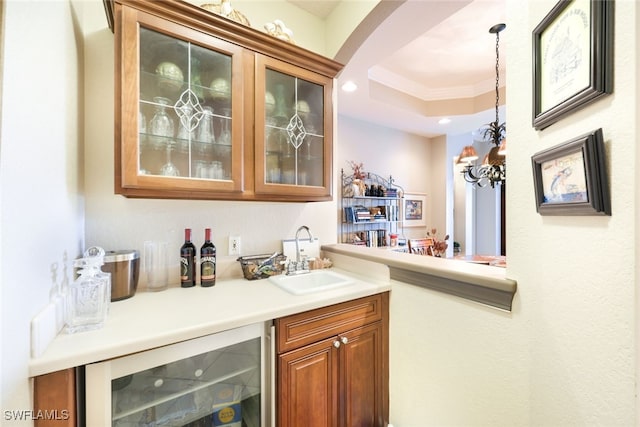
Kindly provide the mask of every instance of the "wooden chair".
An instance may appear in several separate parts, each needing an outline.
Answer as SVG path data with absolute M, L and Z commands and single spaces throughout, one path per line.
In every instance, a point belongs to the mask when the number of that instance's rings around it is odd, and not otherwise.
M 432 250 L 433 240 L 430 238 L 421 238 L 419 239 L 408 239 L 408 244 L 410 253 L 421 255 L 433 255 Z

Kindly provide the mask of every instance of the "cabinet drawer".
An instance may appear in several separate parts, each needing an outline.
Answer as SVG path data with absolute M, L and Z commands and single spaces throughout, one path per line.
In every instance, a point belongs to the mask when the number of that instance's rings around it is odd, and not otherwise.
M 384 313 L 388 306 L 388 293 L 384 293 L 297 314 L 281 318 L 276 320 L 277 336 L 277 352 L 282 353 L 347 331 L 354 328 L 382 319 Z

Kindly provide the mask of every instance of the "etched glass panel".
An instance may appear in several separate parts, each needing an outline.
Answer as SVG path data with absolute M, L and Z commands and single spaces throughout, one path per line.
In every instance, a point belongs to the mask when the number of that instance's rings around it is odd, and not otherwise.
M 231 153 L 231 56 L 145 28 L 140 28 L 140 89 L 138 118 L 139 128 L 139 162 L 138 173 L 152 175 L 213 180 L 230 180 L 232 162 Z
M 324 86 L 272 70 L 267 68 L 266 75 L 265 114 L 265 139 L 265 182 L 275 184 L 318 186 L 323 185 L 324 161 Z

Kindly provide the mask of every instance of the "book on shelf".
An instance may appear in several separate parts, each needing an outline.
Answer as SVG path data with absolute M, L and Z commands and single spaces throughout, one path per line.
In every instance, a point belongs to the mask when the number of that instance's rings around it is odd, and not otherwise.
M 354 211 L 353 207 L 344 207 L 344 214 L 345 222 L 349 223 L 353 223 L 356 222 L 355 212 Z
M 384 190 L 384 197 L 396 197 L 398 196 L 397 191 L 397 189 L 392 188 L 388 188 Z
M 371 219 L 371 214 L 368 208 L 365 207 L 360 205 L 358 205 L 353 207 L 353 208 L 355 215 L 355 222 L 370 221 Z
M 358 245 L 370 247 L 382 247 L 387 246 L 387 231 L 384 229 L 377 230 L 369 230 L 356 233 L 357 238 L 353 240 L 353 244 Z
M 399 214 L 398 213 L 398 206 L 396 205 L 389 205 L 391 206 L 386 206 L 385 212 L 385 216 L 387 221 L 398 221 Z
M 349 223 L 380 221 L 398 221 L 399 213 L 398 206 L 394 205 L 381 206 L 377 207 L 377 213 L 372 214 L 370 209 L 360 205 L 344 207 L 344 222 Z

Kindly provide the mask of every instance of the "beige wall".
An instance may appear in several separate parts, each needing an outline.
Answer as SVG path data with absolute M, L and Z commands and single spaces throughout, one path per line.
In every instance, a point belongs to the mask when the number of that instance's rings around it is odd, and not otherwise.
M 505 313 L 434 292 L 394 283 L 391 304 L 391 421 L 400 426 L 422 427 L 426 425 L 505 426 L 637 426 L 636 380 L 637 376 L 637 338 L 638 228 L 637 224 L 638 176 L 638 97 L 637 66 L 639 9 L 636 2 L 625 0 L 615 2 L 615 93 L 538 133 L 531 127 L 532 83 L 531 31 L 556 4 L 555 0 L 529 1 L 507 0 L 507 29 L 504 34 L 508 70 L 507 117 L 509 128 L 507 215 L 508 276 L 519 282 L 512 313 Z M 613 215 L 609 217 L 545 217 L 536 214 L 530 156 L 599 127 L 604 131 Z
M 282 21 L 293 33 L 295 43 L 308 49 L 322 54 L 326 54 L 326 31 L 324 22 L 316 17 L 301 9 L 293 6 L 281 0 L 234 0 L 230 3 L 235 9 L 245 15 L 252 27 L 257 30 L 264 31 L 264 24 L 272 22 L 277 19 Z M 202 0 L 187 0 L 188 2 L 199 6 L 208 3 L 215 3 L 214 1 Z
M 402 132 L 342 116 L 338 116 L 338 132 L 339 141 L 335 163 L 339 175 L 341 167 L 347 175 L 352 172 L 349 161 L 363 162 L 365 172 L 372 172 L 385 177 L 392 176 L 396 184 L 400 185 L 406 192 L 426 194 L 426 204 L 425 214 L 427 226 L 432 226 L 441 230 L 445 230 L 445 205 L 438 200 L 444 200 L 444 188 L 440 189 L 439 184 L 443 181 L 434 169 L 429 166 L 438 163 L 440 157 L 434 158 L 435 144 L 427 138 Z M 406 227 L 403 234 L 407 238 L 426 236 L 427 227 Z
M 347 1 L 341 2 L 326 19 L 321 19 L 283 0 L 233 0 L 231 3 L 234 8 L 244 14 L 254 29 L 264 31 L 264 24 L 272 22 L 277 19 L 283 21 L 287 28 L 293 31 L 293 37 L 296 44 L 310 50 L 324 55 L 333 58 L 354 29 L 375 6 L 380 0 L 369 0 Z M 204 0 L 186 0 L 190 3 L 199 5 L 215 2 Z
M 521 82 L 531 82 L 531 54 L 520 46 L 531 46 L 531 32 L 555 4 L 553 0 L 531 2 L 524 9 L 518 0 L 508 0 L 509 33 L 507 41 L 509 150 L 509 182 L 507 198 L 507 246 L 509 250 L 509 275 L 518 280 L 524 318 L 529 326 L 527 351 L 530 367 L 530 412 L 532 425 L 632 425 L 637 424 L 635 394 L 636 364 L 637 284 L 638 259 L 636 255 L 638 225 L 637 206 L 638 125 L 634 113 L 638 108 L 638 2 L 624 0 L 615 2 L 615 93 L 538 133 L 531 126 L 531 86 Z M 613 214 L 609 217 L 542 217 L 535 212 L 530 162 L 530 155 L 601 127 L 604 133 Z
M 428 163 L 423 164 L 420 169 L 422 174 L 427 175 L 431 190 L 431 221 L 427 223 L 427 229 L 436 228 L 438 238 L 444 238 L 447 232 L 446 227 L 447 216 L 446 213 L 447 188 L 449 159 L 447 155 L 447 139 L 445 135 L 433 138 L 429 141 L 431 146 L 432 160 Z M 454 245 L 450 242 L 450 246 Z
M 4 60 L 2 64 L 2 120 L 0 154 L 0 327 L 0 404 L 2 425 L 30 425 L 25 421 L 8 420 L 5 410 L 28 410 L 32 408 L 28 375 L 28 363 L 30 355 L 30 319 L 49 302 L 51 290 L 70 276 L 70 261 L 80 253 L 84 237 L 81 154 L 82 150 L 82 123 L 79 119 L 82 107 L 82 36 L 78 37 L 77 14 L 69 2 L 26 2 L 6 1 L 5 6 L 2 47 Z

